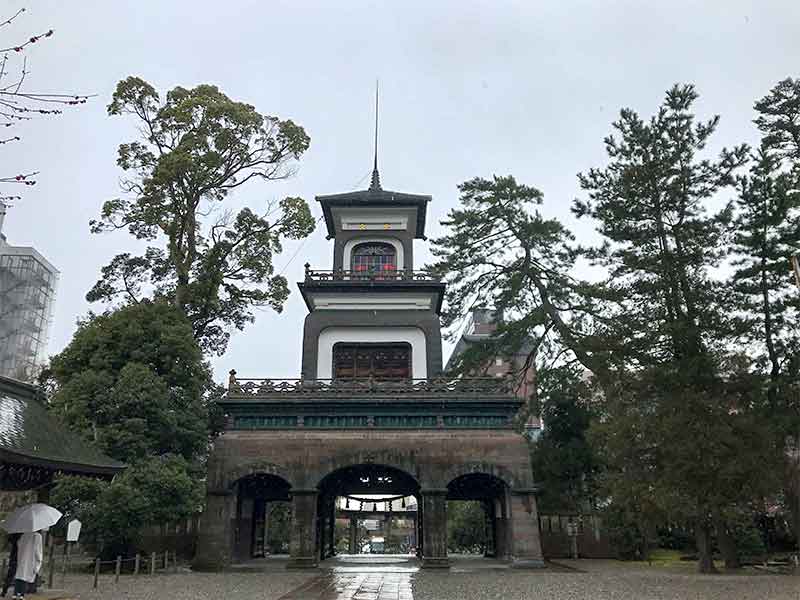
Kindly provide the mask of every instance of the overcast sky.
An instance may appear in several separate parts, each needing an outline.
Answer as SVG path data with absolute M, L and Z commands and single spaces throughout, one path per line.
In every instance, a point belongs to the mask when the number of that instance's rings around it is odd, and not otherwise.
M 8 15 L 27 5 L 25 16 L 2 30 L 2 46 L 52 27 L 57 33 L 29 50 L 29 91 L 97 93 L 89 104 L 55 119 L 42 119 L 21 128 L 22 142 L 1 148 L 3 175 L 40 169 L 39 181 L 9 213 L 4 230 L 10 243 L 36 246 L 61 272 L 49 349 L 53 355 L 70 342 L 76 319 L 91 309 L 84 297 L 104 264 L 118 252 L 137 248 L 125 233 L 91 235 L 87 226 L 105 200 L 118 196 L 120 172 L 115 163 L 117 144 L 133 139 L 132 122 L 106 116 L 105 109 L 118 79 L 138 74 L 160 90 L 213 82 L 232 98 L 253 104 L 260 112 L 294 120 L 305 128 L 313 140 L 295 178 L 281 183 L 254 183 L 238 192 L 232 203 L 259 208 L 268 200 L 296 194 L 305 197 L 319 217 L 315 196 L 366 187 L 371 166 L 374 80 L 381 81 L 380 171 L 384 189 L 433 195 L 428 218 L 430 237 L 441 231 L 438 222 L 457 201 L 457 184 L 471 177 L 509 174 L 544 191 L 547 214 L 563 216 L 582 236 L 590 234 L 585 224 L 574 225 L 567 210 L 579 192 L 575 173 L 604 164 L 603 140 L 620 108 L 626 105 L 649 116 L 673 82 L 693 82 L 700 89 L 699 114 L 723 116 L 711 149 L 757 139 L 751 105 L 783 77 L 800 77 L 800 4 L 799 0 L 615 1 L 412 2 L 182 1 L 3 0 L 0 4 Z M 233 367 L 243 376 L 299 376 L 304 305 L 294 285 L 283 314 L 260 311 L 255 324 L 234 335 L 226 355 L 213 361 L 218 381 Z M 332 247 L 320 226 L 289 264 L 294 245 L 275 261 L 292 282 L 300 281 L 304 262 L 330 269 Z M 417 241 L 417 265 L 429 258 L 423 242 Z

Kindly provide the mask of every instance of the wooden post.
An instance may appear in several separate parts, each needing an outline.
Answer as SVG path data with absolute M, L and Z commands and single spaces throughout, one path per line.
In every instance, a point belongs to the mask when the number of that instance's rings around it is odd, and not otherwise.
M 150 574 L 151 576 L 155 574 L 156 566 L 156 553 L 152 551 L 151 555 L 151 559 Z
M 119 554 L 116 559 L 115 572 L 115 583 L 118 583 L 120 575 L 122 558 Z
M 168 554 L 169 554 L 168 550 L 165 550 L 164 554 L 163 565 L 164 570 L 166 571 L 168 567 Z
M 55 548 L 55 544 L 51 542 L 49 553 L 49 563 L 48 584 L 48 588 L 52 589 L 54 584 L 55 562 L 54 554 Z
M 66 559 L 68 550 L 68 542 L 65 541 L 65 542 L 62 555 L 62 578 L 66 576 Z
M 173 572 L 177 573 L 178 572 L 177 555 L 177 551 L 173 551 Z
M 137 552 L 135 556 L 134 571 L 134 576 L 136 576 L 139 574 L 140 566 L 140 554 Z
M 70 547 L 69 542 L 65 542 L 65 550 L 63 570 L 63 579 L 65 585 L 67 574 L 69 570 L 70 556 Z
M 100 570 L 100 558 L 97 558 L 95 562 L 94 579 L 93 584 L 93 588 L 97 590 Z

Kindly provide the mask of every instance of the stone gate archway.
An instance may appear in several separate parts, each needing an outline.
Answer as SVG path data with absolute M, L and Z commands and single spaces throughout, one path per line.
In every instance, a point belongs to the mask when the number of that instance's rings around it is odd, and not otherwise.
M 362 462 L 336 468 L 322 477 L 315 489 L 292 491 L 293 512 L 292 531 L 293 542 L 289 566 L 297 568 L 311 566 L 333 555 L 335 550 L 336 497 L 358 494 L 419 497 L 420 485 L 415 477 L 403 470 L 393 466 L 368 462 Z
M 244 561 L 252 558 L 265 556 L 269 526 L 268 518 L 271 505 L 277 502 L 288 502 L 290 498 L 290 485 L 288 481 L 279 476 L 268 473 L 253 473 L 237 480 L 234 484 L 236 492 L 236 508 L 233 527 L 233 550 L 232 554 L 234 561 Z

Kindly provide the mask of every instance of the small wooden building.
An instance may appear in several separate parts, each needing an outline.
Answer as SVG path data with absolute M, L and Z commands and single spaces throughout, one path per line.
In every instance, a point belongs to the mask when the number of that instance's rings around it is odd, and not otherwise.
M 60 473 L 110 479 L 125 468 L 124 464 L 107 457 L 61 424 L 47 410 L 42 390 L 36 386 L 0 375 L 0 491 L 36 491 L 39 500 L 46 500 L 55 475 Z

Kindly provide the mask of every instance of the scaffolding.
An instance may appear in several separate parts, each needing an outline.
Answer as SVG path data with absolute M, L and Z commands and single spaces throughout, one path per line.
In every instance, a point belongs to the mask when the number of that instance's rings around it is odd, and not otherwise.
M 52 311 L 58 276 L 58 271 L 32 247 L 11 246 L 0 237 L 0 375 L 11 377 L 24 381 L 30 381 L 35 378 L 45 358 L 49 328 L 52 318 Z

